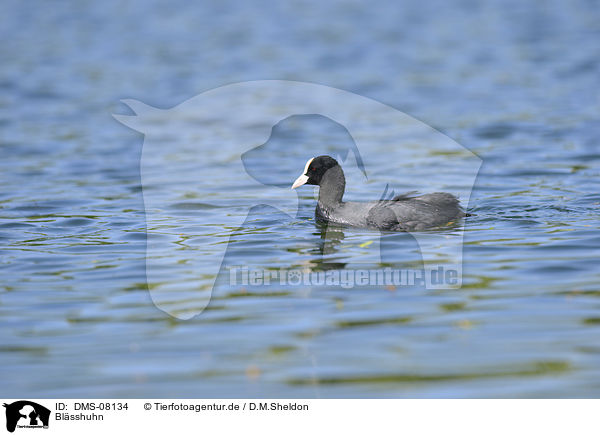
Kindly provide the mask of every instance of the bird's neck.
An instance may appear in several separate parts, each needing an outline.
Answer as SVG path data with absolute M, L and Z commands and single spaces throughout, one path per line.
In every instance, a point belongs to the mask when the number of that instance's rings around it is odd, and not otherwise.
M 319 196 L 318 200 L 321 205 L 325 207 L 328 207 L 340 204 L 345 190 L 345 178 L 341 166 L 335 166 L 327 171 L 322 178 L 320 183 Z

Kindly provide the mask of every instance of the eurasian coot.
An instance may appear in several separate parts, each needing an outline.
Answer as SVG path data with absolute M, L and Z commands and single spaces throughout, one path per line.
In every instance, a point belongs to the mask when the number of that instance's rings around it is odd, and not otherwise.
M 344 202 L 342 198 L 345 190 L 345 178 L 341 167 L 335 159 L 329 156 L 324 155 L 309 159 L 306 164 L 303 172 L 292 185 L 292 190 L 304 184 L 316 185 L 320 186 L 318 202 L 316 209 L 316 218 L 321 221 L 343 225 L 376 229 L 386 231 L 409 231 L 429 229 L 447 225 L 465 216 L 457 198 L 449 193 L 439 192 L 416 196 L 409 194 L 399 195 L 391 199 L 366 202 Z

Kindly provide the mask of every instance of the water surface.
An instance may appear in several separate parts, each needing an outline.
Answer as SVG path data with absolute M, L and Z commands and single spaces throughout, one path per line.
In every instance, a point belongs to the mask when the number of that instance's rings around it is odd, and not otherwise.
M 216 2 L 194 7 L 185 2 L 25 3 L 5 2 L 0 51 L 0 334 L 1 390 L 6 397 L 594 397 L 600 396 L 600 238 L 599 66 L 600 10 L 595 2 L 454 2 L 405 2 L 400 6 L 338 2 L 318 3 Z M 481 157 L 483 164 L 472 194 L 464 235 L 463 288 L 456 290 L 428 290 L 420 286 L 345 289 L 338 286 L 245 288 L 221 286 L 203 314 L 182 322 L 154 307 L 145 281 L 146 224 L 139 167 L 143 137 L 115 121 L 110 113 L 128 113 L 118 100 L 134 98 L 167 109 L 205 90 L 231 82 L 273 78 L 315 82 L 344 89 L 382 101 L 440 130 Z M 325 241 L 313 219 L 314 195 L 310 188 L 301 191 L 298 216 L 284 216 L 277 209 L 261 207 L 233 211 L 248 216 L 229 257 L 258 267 L 339 268 L 373 256 L 373 232 L 346 228 Z M 200 231 L 158 241 L 192 251 L 226 243 L 233 231 L 218 201 L 254 199 L 252 190 L 229 172 L 226 141 L 212 150 L 211 161 L 223 162 L 205 170 L 216 183 L 205 191 L 186 192 L 170 205 L 170 226 L 198 225 Z M 265 151 L 247 155 L 249 171 L 267 165 L 264 182 L 283 187 L 293 182 L 309 156 L 329 152 L 349 138 L 329 121 L 312 117 L 289 119 Z M 434 151 L 430 161 L 412 162 L 416 180 L 399 169 L 412 163 L 390 160 L 394 145 L 376 141 L 382 158 L 372 162 L 367 183 L 356 169 L 348 183 L 348 199 L 378 199 L 387 183 L 410 186 L 418 181 L 426 193 L 434 183 L 453 192 L 452 178 L 434 162 L 452 162 L 455 157 Z M 420 264 L 420 252 L 411 234 L 384 234 L 387 262 Z M 176 309 L 187 310 L 186 300 L 175 298 Z M 449 228 L 448 238 L 462 230 Z

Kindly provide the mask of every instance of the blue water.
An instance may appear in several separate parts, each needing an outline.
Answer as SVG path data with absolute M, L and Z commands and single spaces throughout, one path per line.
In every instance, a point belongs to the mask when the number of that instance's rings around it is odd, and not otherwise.
M 402 2 L 402 6 L 381 2 L 205 2 L 4 2 L 2 6 L 0 61 L 0 247 L 0 396 L 16 397 L 600 397 L 600 177 L 600 57 L 600 9 L 595 1 Z M 184 262 L 221 252 L 240 216 L 246 230 L 235 233 L 228 260 L 262 268 L 343 269 L 372 256 L 374 232 L 345 228 L 325 239 L 313 219 L 313 189 L 299 190 L 299 212 L 291 217 L 270 206 L 249 209 L 246 204 L 259 204 L 256 191 L 236 172 L 229 133 L 206 126 L 189 127 L 191 137 L 215 137 L 199 175 L 212 180 L 203 191 L 175 182 L 176 196 L 165 209 L 169 235 L 147 219 L 140 168 L 144 136 L 114 120 L 112 113 L 132 114 L 120 101 L 129 97 L 166 110 L 202 92 L 231 83 L 266 79 L 296 80 L 335 87 L 377 100 L 432 126 L 481 158 L 482 165 L 469 200 L 466 225 L 437 233 L 451 240 L 464 236 L 462 288 L 430 290 L 422 286 L 355 288 L 336 286 L 243 288 L 220 285 L 204 312 L 186 321 L 167 314 L 153 303 L 146 279 L 146 230 L 166 253 L 176 247 Z M 349 139 L 343 128 L 319 116 L 300 116 L 281 123 L 265 146 L 245 155 L 245 168 L 253 178 L 281 189 L 282 199 L 310 156 L 338 151 Z M 394 126 L 375 126 L 367 182 L 348 164 L 347 197 L 362 200 L 379 198 L 387 183 L 425 192 L 440 188 L 465 196 L 451 175 L 461 156 L 432 145 L 428 158 L 412 161 L 395 159 L 397 145 L 380 139 Z M 418 265 L 422 255 L 411 234 L 383 235 L 382 262 Z M 193 291 L 162 300 L 177 313 L 186 313 L 196 304 Z M 163 284 L 177 287 L 184 276 L 176 273 Z M 370 114 L 357 112 L 357 120 Z

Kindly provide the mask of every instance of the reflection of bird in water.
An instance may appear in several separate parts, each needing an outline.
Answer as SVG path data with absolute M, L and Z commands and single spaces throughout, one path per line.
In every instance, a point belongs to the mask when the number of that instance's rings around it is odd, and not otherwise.
M 323 271 L 339 269 L 343 269 L 347 263 L 339 260 L 343 260 L 345 257 L 333 257 L 333 255 L 339 252 L 339 248 L 345 236 L 341 230 L 327 225 L 323 223 L 317 223 L 320 233 L 313 233 L 316 235 L 320 235 L 320 239 L 317 243 L 317 247 L 312 251 L 321 258 L 311 260 L 310 262 L 312 266 L 311 271 Z
M 347 263 L 342 261 L 345 257 L 333 257 L 331 256 L 339 252 L 339 246 L 342 242 L 344 238 L 344 233 L 339 229 L 329 227 L 325 224 L 320 223 L 316 223 L 318 231 L 312 234 L 316 236 L 320 236 L 320 239 L 316 241 L 316 246 L 309 251 L 315 258 L 301 262 L 301 270 L 304 272 L 318 272 L 322 271 L 342 269 L 346 267 Z

